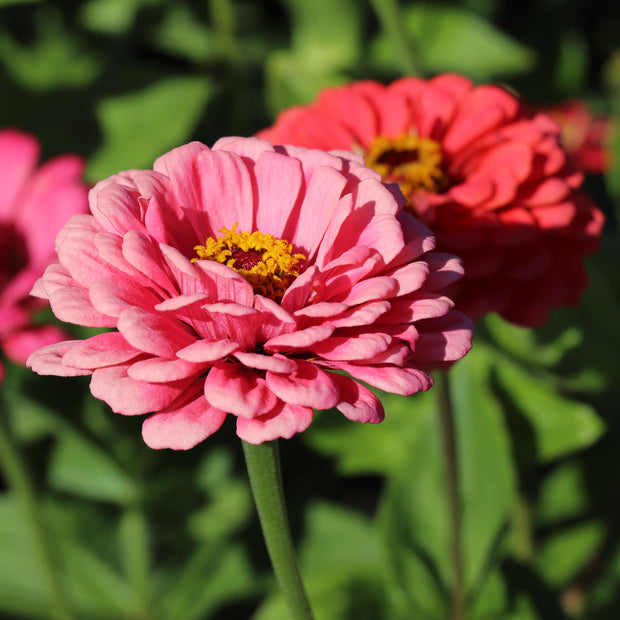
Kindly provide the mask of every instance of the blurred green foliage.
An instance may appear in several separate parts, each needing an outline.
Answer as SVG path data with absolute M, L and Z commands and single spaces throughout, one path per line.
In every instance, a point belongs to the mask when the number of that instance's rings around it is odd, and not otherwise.
M 389 81 L 409 71 L 402 52 L 407 47 L 421 76 L 455 70 L 477 81 L 497 81 L 542 104 L 581 97 L 597 112 L 620 119 L 620 8 L 601 0 L 400 2 L 396 36 L 379 0 L 304 1 L 194 0 L 1 0 L 0 5 L 0 126 L 15 126 L 39 135 L 46 157 L 73 150 L 86 158 L 89 184 L 122 169 L 147 167 L 166 150 L 195 138 L 209 144 L 225 135 L 249 135 L 270 124 L 283 107 L 312 101 L 322 87 L 367 78 Z M 585 186 L 608 216 L 601 252 L 587 262 L 592 284 L 579 307 L 554 312 L 547 326 L 537 331 L 514 327 L 492 315 L 478 325 L 474 350 L 450 371 L 455 411 L 468 620 L 609 619 L 620 617 L 620 427 L 617 408 L 620 380 L 620 241 L 617 222 L 620 211 L 620 133 L 614 133 L 615 166 L 604 176 L 587 179 Z M 287 614 L 273 580 L 256 519 L 232 422 L 191 452 L 153 452 L 141 442 L 139 420 L 117 416 L 89 396 L 86 380 L 39 377 L 10 364 L 1 391 L 4 425 L 29 474 L 24 484 L 34 493 L 30 506 L 8 469 L 0 502 L 0 616 L 8 618 L 62 618 L 31 518 L 33 507 L 47 533 L 57 582 L 76 618 L 110 620 L 285 619 Z M 319 412 L 310 430 L 281 444 L 285 486 L 302 568 L 317 620 L 444 620 L 449 617 L 449 591 L 455 579 L 449 548 L 450 531 L 435 389 L 409 399 L 381 393 L 388 417 L 380 426 L 356 425 L 334 412 Z

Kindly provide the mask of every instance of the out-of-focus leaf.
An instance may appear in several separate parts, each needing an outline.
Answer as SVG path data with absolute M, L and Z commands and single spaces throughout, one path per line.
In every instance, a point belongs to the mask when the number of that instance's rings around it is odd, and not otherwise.
M 158 3 L 162 0 L 90 0 L 87 2 L 82 3 L 79 9 L 79 13 L 83 24 L 92 31 L 108 34 L 117 34 L 126 31 L 133 23 L 137 13 L 141 6 Z
M 361 47 L 361 19 L 360 4 L 352 0 L 333 2 L 329 0 L 320 0 L 309 3 L 304 0 L 287 0 L 291 21 L 292 50 L 275 50 L 268 55 L 265 65 L 266 81 L 266 99 L 272 115 L 289 106 L 306 103 L 314 100 L 319 91 L 327 87 L 339 85 L 349 80 L 343 74 L 343 70 L 352 65 L 358 60 Z
M 207 620 L 220 617 L 216 615 L 217 607 L 229 601 L 238 600 L 255 593 L 264 585 L 262 580 L 257 578 L 247 557 L 245 551 L 238 545 L 225 540 L 225 544 L 207 544 L 199 546 L 180 571 L 175 570 L 173 575 L 162 576 L 162 582 L 171 586 L 164 590 L 158 603 L 159 617 L 163 620 Z
M 514 501 L 515 480 L 509 443 L 500 405 L 490 389 L 489 377 L 491 366 L 490 352 L 480 345 L 449 371 L 451 394 L 455 420 L 461 504 L 463 508 L 461 526 L 461 546 L 463 554 L 466 586 L 469 591 L 479 586 L 487 566 L 493 562 L 493 551 Z M 445 468 L 438 413 L 430 412 L 425 419 L 425 429 L 410 447 L 410 457 L 386 493 L 383 525 L 387 533 L 395 580 L 410 598 L 411 604 L 431 618 L 442 618 L 446 616 L 447 595 L 454 578 L 451 560 Z M 423 582 L 425 587 L 414 586 L 414 577 Z M 435 393 L 442 387 L 436 386 L 430 391 Z
M 30 4 L 44 1 L 42 0 L 0 0 L 0 7 L 19 4 Z
M 171 5 L 166 12 L 161 23 L 155 29 L 151 37 L 153 45 L 166 52 L 189 59 L 194 62 L 204 62 L 213 54 L 215 43 L 211 31 L 196 19 L 187 6 L 181 5 L 177 6 Z
M 546 541 L 542 547 L 536 562 L 538 569 L 549 583 L 556 585 L 563 585 L 581 569 L 593 554 L 602 540 L 604 529 L 600 523 L 595 521 L 590 521 L 565 528 Z
M 553 76 L 553 80 L 560 92 L 564 92 L 570 94 L 580 92 L 587 74 L 588 63 L 589 61 L 588 46 L 583 33 L 576 29 L 563 32 L 559 42 L 559 65 Z
M 103 501 L 109 501 L 127 504 L 136 498 L 137 491 L 131 479 L 111 457 L 108 453 L 93 443 L 74 433 L 61 436 L 52 457 L 48 473 L 50 484 L 56 489 L 73 493 L 82 497 Z
M 52 409 L 28 397 L 21 391 L 10 389 L 3 385 L 3 397 L 6 403 L 6 408 L 10 417 L 12 430 L 21 441 L 31 441 L 39 439 L 49 434 L 56 434 L 64 425 L 64 421 L 60 415 Z
M 285 51 L 277 50 L 269 54 L 265 64 L 266 84 L 266 99 L 269 109 L 274 117 L 280 111 L 293 105 L 304 104 L 313 101 L 320 90 L 328 87 L 340 85 L 348 81 L 345 77 L 337 72 L 325 71 L 311 63 L 306 57 Z
M 368 620 L 379 618 L 389 620 L 393 617 L 384 600 L 382 577 L 384 569 L 384 560 L 376 531 L 364 517 L 351 511 L 324 504 L 318 504 L 311 508 L 307 516 L 308 531 L 301 545 L 300 554 L 300 565 L 305 585 L 316 620 L 351 619 Z M 252 620 L 286 620 L 290 617 L 281 595 L 279 591 L 264 602 Z
M 41 7 L 37 7 L 34 16 L 36 39 L 27 45 L 17 42 L 4 28 L 0 26 L 0 60 L 16 81 L 30 89 L 42 91 L 66 87 L 82 87 L 94 80 L 100 70 L 100 62 L 96 55 L 78 40 L 75 34 L 64 26 L 61 15 L 46 4 Z
M 354 0 L 343 0 L 336 2 L 329 0 L 314 0 L 310 3 L 305 0 L 285 0 L 291 15 L 292 48 L 299 56 L 303 56 L 309 66 L 313 65 L 320 71 L 350 66 L 358 60 L 361 47 L 361 18 L 360 3 Z
M 534 366 L 552 367 L 559 363 L 565 354 L 581 343 L 583 339 L 583 332 L 576 326 L 567 327 L 558 337 L 547 343 L 542 342 L 536 330 L 522 327 L 509 323 L 496 314 L 489 314 L 484 319 L 484 327 L 491 335 L 494 341 L 506 352 Z
M 462 521 L 462 532 L 466 585 L 469 590 L 476 586 L 491 558 L 492 552 L 515 500 L 515 474 L 509 438 L 501 405 L 491 390 L 490 378 L 493 361 L 492 353 L 480 343 L 469 354 L 448 372 L 457 431 L 457 452 L 460 471 L 461 497 L 463 510 Z
M 189 519 L 189 530 L 197 540 L 217 540 L 231 533 L 240 526 L 247 521 L 252 512 L 252 499 L 247 484 L 238 480 L 230 481 L 226 486 L 221 488 L 215 493 L 210 495 L 210 500 L 205 508 L 191 515 Z
M 12 495 L 0 497 L 0 547 L 1 551 L 0 572 L 0 610 L 10 616 L 22 614 L 31 617 L 48 618 L 50 611 L 50 595 L 31 531 Z
M 182 144 L 189 139 L 202 113 L 211 94 L 211 85 L 204 77 L 171 77 L 162 80 L 141 91 L 102 100 L 96 108 L 104 136 L 103 143 L 94 155 L 88 166 L 86 177 L 91 180 L 96 180 L 125 169 L 151 167 L 155 159 L 166 151 Z
M 490 80 L 495 77 L 525 72 L 533 68 L 536 58 L 533 51 L 501 31 L 492 24 L 473 13 L 458 7 L 416 3 L 405 10 L 405 25 L 413 41 L 422 66 L 430 73 L 451 71 L 458 72 L 479 80 Z M 375 42 L 371 50 L 371 59 L 375 65 L 394 72 L 398 67 L 391 42 L 385 35 L 381 35 Z
M 410 445 L 410 454 L 399 475 L 392 479 L 385 494 L 381 515 L 381 525 L 386 537 L 388 554 L 390 560 L 388 577 L 413 610 L 422 618 L 447 618 L 447 590 L 445 586 L 450 569 L 448 506 L 439 432 L 439 422 L 436 412 L 432 409 L 424 413 L 423 426 L 417 440 Z
M 556 522 L 574 518 L 583 515 L 588 508 L 589 504 L 586 487 L 586 482 L 583 478 L 583 472 L 576 462 L 569 462 L 562 464 L 545 476 L 541 484 L 535 508 L 536 522 L 541 525 L 551 525 Z
M 503 389 L 513 405 L 513 414 L 526 417 L 535 443 L 536 458 L 542 461 L 549 461 L 591 445 L 600 437 L 604 429 L 603 422 L 590 405 L 569 398 L 560 394 L 556 388 L 534 376 L 523 368 L 505 359 L 500 358 L 495 369 L 496 375 Z
M 434 395 L 430 392 L 407 397 L 376 391 L 385 409 L 385 420 L 377 425 L 353 423 L 336 410 L 318 413 L 315 422 L 304 434 L 303 438 L 317 451 L 335 458 L 339 471 L 345 474 L 387 474 L 399 471 L 408 460 L 412 445 L 416 445 L 418 436 L 422 431 L 426 417 L 435 409 Z

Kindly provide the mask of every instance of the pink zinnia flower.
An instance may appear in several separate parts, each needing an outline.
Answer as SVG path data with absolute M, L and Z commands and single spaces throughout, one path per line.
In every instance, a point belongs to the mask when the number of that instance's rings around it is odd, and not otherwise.
M 87 188 L 80 180 L 84 167 L 83 159 L 72 155 L 57 156 L 37 169 L 41 146 L 34 136 L 12 129 L 0 130 L 0 348 L 7 357 L 23 365 L 31 352 L 44 345 L 66 339 L 66 333 L 56 326 L 33 324 L 33 314 L 47 305 L 40 300 L 30 297 L 30 291 L 49 263 L 55 259 L 54 241 L 60 229 L 70 216 L 87 210 Z M 4 369 L 0 363 L 0 381 Z
M 90 192 L 91 215 L 74 216 L 57 237 L 59 264 L 50 265 L 33 292 L 48 299 L 60 320 L 111 330 L 82 341 L 70 341 L 44 348 L 30 356 L 29 365 L 39 374 L 92 375 L 90 391 L 118 413 L 129 415 L 154 413 L 143 424 L 143 440 L 153 448 L 189 449 L 218 429 L 228 413 L 237 416 L 237 435 L 251 444 L 293 435 L 309 426 L 315 409 L 338 408 L 348 419 L 377 423 L 384 417 L 380 401 L 361 381 L 384 390 L 406 395 L 429 388 L 432 381 L 425 369 L 461 358 L 470 347 L 472 325 L 440 291 L 463 272 L 456 257 L 431 252 L 434 241 L 428 230 L 402 209 L 403 204 L 357 156 L 273 145 L 255 138 L 225 138 L 210 149 L 197 141 L 174 150 L 155 161 L 154 170 L 126 171 L 98 183 Z
M 611 166 L 611 152 L 609 147 L 613 125 L 611 118 L 600 116 L 594 116 L 586 102 L 578 99 L 571 99 L 552 106 L 539 106 L 540 110 L 549 114 L 557 121 L 561 129 L 561 142 L 577 166 L 586 173 L 595 174 L 601 174 L 607 171 Z
M 274 126 L 259 132 L 258 136 L 279 144 L 292 144 L 321 149 L 344 149 L 361 153 L 367 164 L 381 173 L 385 181 L 398 183 L 415 215 L 435 233 L 438 249 L 462 256 L 466 275 L 446 292 L 473 320 L 495 310 L 507 320 L 526 326 L 540 326 L 547 320 L 549 308 L 576 304 L 588 281 L 581 257 L 597 250 L 604 217 L 587 196 L 578 190 L 584 177 L 572 164 L 560 144 L 559 127 L 548 115 L 531 113 L 515 96 L 500 88 L 488 85 L 476 86 L 461 76 L 444 74 L 427 81 L 408 77 L 386 86 L 370 80 L 324 90 L 314 104 L 287 109 L 280 114 Z

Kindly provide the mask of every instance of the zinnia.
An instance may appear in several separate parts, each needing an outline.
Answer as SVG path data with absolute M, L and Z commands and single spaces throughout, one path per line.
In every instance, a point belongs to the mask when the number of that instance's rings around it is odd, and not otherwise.
M 550 308 L 576 304 L 588 281 L 581 257 L 597 250 L 604 217 L 588 197 L 578 190 L 584 177 L 574 166 L 560 144 L 559 127 L 547 114 L 535 113 L 504 89 L 489 85 L 474 86 L 467 78 L 446 73 L 429 80 L 406 77 L 386 86 L 369 80 L 324 90 L 313 105 L 293 107 L 281 113 L 273 126 L 256 134 L 277 144 L 292 144 L 321 149 L 344 149 L 361 153 L 367 164 L 381 173 L 385 181 L 397 183 L 409 202 L 408 207 L 435 233 L 438 249 L 462 256 L 466 276 L 446 291 L 458 308 L 476 320 L 493 310 L 516 324 L 535 327 L 546 323 Z
M 237 435 L 252 444 L 293 435 L 309 426 L 315 409 L 338 408 L 348 419 L 378 423 L 384 416 L 380 401 L 361 381 L 381 389 L 405 395 L 429 388 L 432 381 L 426 369 L 461 358 L 471 346 L 472 324 L 440 290 L 461 275 L 462 268 L 457 258 L 431 251 L 435 242 L 427 229 L 402 209 L 404 203 L 355 155 L 272 145 L 256 138 L 223 138 L 211 149 L 196 141 L 165 154 L 154 163 L 154 170 L 127 170 L 100 182 L 89 192 L 91 214 L 72 217 L 57 238 L 59 263 L 49 266 L 33 293 L 48 299 L 58 318 L 82 325 L 112 329 L 82 341 L 69 341 L 43 348 L 31 356 L 28 363 L 38 374 L 91 375 L 90 391 L 118 413 L 129 415 L 153 413 L 143 424 L 143 440 L 153 448 L 189 449 L 218 429 L 228 413 L 236 416 Z
M 37 169 L 41 146 L 35 137 L 14 129 L 2 129 L 0 133 L 0 348 L 7 357 L 23 365 L 28 357 L 38 347 L 65 339 L 67 334 L 55 325 L 36 324 L 32 316 L 44 307 L 45 303 L 29 295 L 33 285 L 55 257 L 54 241 L 60 229 L 70 216 L 87 210 L 87 189 L 80 179 L 84 168 L 83 159 L 73 155 L 56 156 Z M 0 381 L 4 369 L 0 363 Z
M 585 101 L 578 99 L 572 99 L 550 106 L 540 106 L 540 110 L 549 114 L 557 121 L 561 129 L 561 140 L 564 147 L 571 156 L 576 166 L 586 173 L 593 174 L 601 174 L 607 171 L 611 166 L 611 152 L 609 146 L 613 129 L 613 124 L 610 118 L 603 116 L 595 116 Z

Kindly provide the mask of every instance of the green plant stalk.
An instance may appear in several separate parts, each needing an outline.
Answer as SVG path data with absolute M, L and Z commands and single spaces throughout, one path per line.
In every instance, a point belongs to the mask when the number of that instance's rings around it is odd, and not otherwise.
M 51 597 L 51 614 L 57 620 L 74 620 L 74 616 L 68 604 L 60 577 L 58 567 L 54 559 L 50 534 L 42 518 L 37 502 L 34 489 L 26 467 L 7 427 L 4 418 L 3 403 L 0 403 L 0 464 L 9 488 L 15 493 L 26 523 L 30 528 L 43 573 L 47 581 Z
M 400 63 L 401 69 L 405 75 L 420 75 L 423 70 L 418 60 L 413 39 L 409 35 L 405 27 L 405 22 L 397 0 L 371 0 L 371 3 L 385 33 L 389 37 L 393 44 Z
M 446 477 L 446 486 L 450 527 L 450 542 L 452 562 L 454 571 L 454 581 L 452 587 L 452 597 L 451 620 L 463 620 L 465 616 L 465 598 L 461 532 L 461 517 L 457 451 L 456 446 L 456 432 L 453 407 L 450 395 L 449 377 L 447 372 L 441 372 L 436 379 L 440 425 Z
M 289 526 L 284 497 L 277 440 L 256 445 L 245 442 L 242 442 L 251 487 L 263 534 L 276 578 L 279 584 L 293 620 L 314 620 L 304 588 L 298 566 Z

